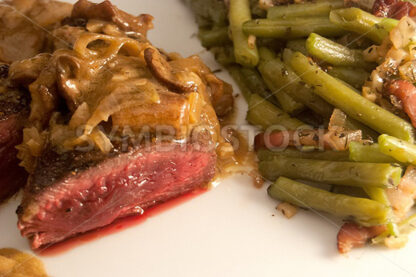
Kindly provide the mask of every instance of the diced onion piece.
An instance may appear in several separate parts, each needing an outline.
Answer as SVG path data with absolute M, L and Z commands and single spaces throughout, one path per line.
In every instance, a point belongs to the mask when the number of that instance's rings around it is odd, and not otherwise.
M 275 208 L 279 211 L 287 218 L 289 219 L 293 217 L 298 212 L 298 208 L 295 206 L 291 204 L 286 202 L 282 202 Z
M 363 51 L 363 57 L 365 61 L 370 62 L 378 62 L 380 58 L 380 57 L 377 50 L 379 46 L 375 45 L 372 45 Z
M 347 115 L 339 109 L 335 108 L 330 118 L 329 124 L 328 125 L 328 129 L 329 131 L 333 131 L 340 130 L 340 131 L 345 130 L 345 125 L 347 117 Z
M 229 158 L 234 156 L 234 150 L 233 146 L 229 143 L 226 142 L 224 143 L 219 144 L 217 151 L 218 156 L 221 158 Z
M 26 144 L 27 145 L 31 155 L 35 157 L 39 157 L 40 156 L 43 149 L 44 140 L 41 136 L 39 132 L 35 127 L 30 127 L 32 128 L 25 128 L 23 131 L 23 138 L 24 144 Z
M 385 246 L 389 248 L 390 249 L 398 249 L 402 248 L 407 244 L 408 240 L 408 236 L 406 235 L 400 235 L 396 237 L 392 236 L 390 237 L 387 237 L 384 241 Z
M 74 129 L 87 123 L 88 119 L 90 118 L 90 114 L 88 104 L 85 102 L 81 104 L 74 113 L 69 123 L 69 127 L 72 129 Z
M 407 80 L 413 83 L 415 83 L 416 81 L 416 61 L 410 61 L 404 64 L 399 67 L 399 71 L 401 79 Z
M 18 152 L 17 156 L 21 161 L 20 166 L 25 167 L 26 171 L 30 173 L 34 171 L 36 162 L 36 158 L 40 156 L 43 150 L 45 141 L 45 137 L 43 133 L 42 134 L 34 127 L 29 128 L 25 128 L 23 131 L 23 142 L 15 148 L 19 151 Z
M 412 41 L 415 41 L 416 37 L 416 23 L 409 17 L 403 17 L 398 24 L 390 33 L 390 39 L 396 49 L 399 49 L 407 47 Z
M 249 35 L 248 38 L 248 44 L 249 48 L 254 49 L 256 45 L 256 37 L 253 35 Z
M 370 87 L 364 86 L 362 89 L 362 96 L 371 101 L 374 102 L 377 100 L 377 95 L 373 90 L 372 91 Z
M 93 141 L 98 148 L 99 148 L 101 152 L 105 153 L 109 153 L 113 148 L 113 146 L 110 140 L 109 139 L 102 131 L 98 130 L 94 130 L 92 134 L 90 136 Z
M 402 49 L 398 49 L 392 48 L 387 52 L 386 57 L 387 65 L 392 67 L 396 67 L 400 65 L 404 60 L 406 60 L 409 54 L 406 50 Z
M 43 145 L 38 141 L 36 141 L 32 139 L 30 139 L 26 144 L 30 150 L 31 155 L 35 157 L 39 157 L 41 154 L 43 149 Z
M 328 127 L 328 132 L 324 136 L 325 145 L 326 144 L 334 150 L 343 151 L 347 150 L 351 141 L 362 141 L 362 130 L 349 130 L 346 126 L 347 115 L 339 109 L 334 109 L 333 113 L 332 113 Z
M 400 182 L 398 186 L 394 188 L 390 188 L 386 189 L 386 192 L 390 203 L 394 211 L 396 216 L 400 218 L 406 217 L 406 216 L 414 204 L 414 199 L 416 195 L 416 167 L 412 166 L 408 166 L 405 173 Z
M 264 10 L 266 10 L 274 6 L 273 1 L 271 0 L 259 0 L 259 7 Z
M 353 141 L 363 142 L 362 141 L 362 131 L 360 130 L 356 130 L 354 131 L 330 131 L 325 134 L 324 137 L 325 144 L 330 148 L 337 151 L 345 151 L 349 148 L 349 144 Z
M 408 46 L 408 51 L 410 55 L 411 59 L 412 59 L 416 58 L 416 42 L 412 42 L 414 43 L 410 43 Z

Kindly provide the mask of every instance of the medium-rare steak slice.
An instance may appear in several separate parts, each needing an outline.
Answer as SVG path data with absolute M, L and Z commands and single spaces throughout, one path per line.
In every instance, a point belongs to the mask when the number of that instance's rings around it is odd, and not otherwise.
M 225 165 L 235 165 L 233 148 L 222 136 L 217 115 L 225 116 L 233 109 L 232 87 L 218 79 L 197 56 L 183 58 L 178 54 L 166 53 L 152 45 L 146 38 L 146 31 L 152 27 L 150 15 L 133 16 L 126 14 L 107 1 L 97 5 L 81 0 L 74 7 L 71 18 L 65 20 L 51 32 L 56 35 L 48 44 L 51 49 L 30 59 L 12 63 L 8 81 L 28 89 L 31 95 L 30 114 L 25 126 L 22 144 L 18 146 L 20 162 L 30 174 L 28 183 L 25 188 L 22 202 L 18 209 L 18 226 L 23 236 L 30 240 L 32 248 L 37 249 L 66 239 L 75 235 L 108 225 L 118 218 L 141 213 L 148 208 L 198 188 L 206 186 Z M 81 20 L 85 23 L 74 26 L 66 25 Z
M 28 100 L 24 93 L 16 89 L 12 89 L 4 85 L 3 87 L 0 83 L 0 168 L 0 202 L 1 202 L 14 194 L 26 183 L 27 175 L 24 169 L 19 166 L 19 161 L 17 157 L 17 153 L 16 146 L 21 143 L 22 137 L 23 122 L 27 116 L 28 112 Z
M 181 144 L 169 144 L 131 150 L 127 153 L 116 153 L 105 155 L 99 152 L 91 152 L 87 153 L 71 152 L 60 155 L 51 150 L 47 151 L 40 161 L 25 190 L 25 194 L 22 204 L 18 209 L 19 225 L 22 235 L 29 238 L 34 249 L 63 240 L 74 235 L 107 225 L 119 218 L 135 214 L 141 214 L 144 209 L 173 198 L 208 184 L 215 174 L 216 160 L 215 152 L 198 149 L 192 143 L 185 146 Z

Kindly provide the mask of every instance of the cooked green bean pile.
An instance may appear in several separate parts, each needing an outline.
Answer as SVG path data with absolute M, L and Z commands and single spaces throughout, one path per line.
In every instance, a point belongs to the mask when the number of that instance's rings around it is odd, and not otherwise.
M 407 80 L 399 65 L 406 58 L 400 57 L 397 64 L 390 60 L 391 67 L 386 68 L 386 56 L 399 57 L 398 52 L 416 56 L 416 45 L 402 33 L 403 39 L 394 41 L 394 33 L 400 32 L 401 21 L 390 18 L 380 18 L 357 7 L 344 7 L 344 0 L 316 0 L 312 2 L 267 7 L 261 6 L 264 1 L 252 0 L 188 0 L 196 15 L 199 28 L 199 38 L 203 44 L 230 73 L 248 104 L 247 121 L 262 130 L 254 142 L 259 162 L 260 173 L 272 183 L 268 189 L 270 197 L 300 207 L 328 213 L 356 223 L 364 228 L 380 227 L 381 231 L 369 238 L 375 243 L 382 243 L 392 246 L 391 237 L 399 238 L 410 229 L 409 224 L 414 221 L 414 216 L 406 219 L 403 215 L 409 210 L 400 210 L 396 191 L 404 191 L 413 202 L 416 189 L 416 159 L 415 130 L 410 120 L 412 108 L 394 100 L 399 96 L 384 98 L 382 91 L 389 83 L 385 80 L 402 79 Z M 402 52 L 388 51 L 390 46 L 395 51 L 399 42 Z M 379 96 L 370 93 L 375 86 Z M 345 233 L 339 232 L 338 244 Z M 414 108 L 416 116 L 416 99 Z

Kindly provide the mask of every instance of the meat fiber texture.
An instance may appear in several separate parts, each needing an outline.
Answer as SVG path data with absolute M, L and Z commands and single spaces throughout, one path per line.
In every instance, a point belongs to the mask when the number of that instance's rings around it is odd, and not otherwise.
M 16 145 L 21 144 L 23 123 L 24 118 L 27 113 L 27 100 L 18 90 L 11 90 L 0 95 L 0 178 L 0 203 L 18 191 L 26 183 L 27 175 L 23 168 L 19 167 L 19 161 L 16 156 L 17 154 Z
M 107 155 L 97 152 L 70 152 L 60 156 L 50 149 L 43 156 L 25 191 L 22 203 L 17 212 L 19 219 L 18 226 L 23 236 L 29 238 L 32 248 L 35 249 L 61 241 L 72 236 L 110 224 L 116 219 L 136 214 L 141 214 L 145 209 L 183 194 L 208 184 L 215 174 L 216 168 L 216 157 L 215 152 L 198 144 L 179 144 L 171 143 L 163 145 L 140 147 L 125 153 L 114 153 Z

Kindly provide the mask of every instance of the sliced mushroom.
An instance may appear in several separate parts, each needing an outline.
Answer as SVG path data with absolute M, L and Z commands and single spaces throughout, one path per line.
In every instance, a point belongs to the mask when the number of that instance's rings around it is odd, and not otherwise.
M 73 7 L 72 16 L 70 17 L 76 18 L 97 19 L 114 22 L 119 28 L 125 31 L 129 31 L 139 33 L 146 37 L 147 30 L 152 28 L 152 22 L 153 18 L 151 15 L 145 14 L 136 17 L 118 9 L 116 6 L 112 5 L 110 1 L 105 1 L 99 4 L 92 3 L 86 0 L 79 0 Z
M 73 56 L 67 55 L 63 55 L 58 58 L 56 62 L 57 67 L 57 84 L 58 90 L 62 97 L 66 100 L 68 108 L 72 111 L 76 110 L 80 103 L 80 91 L 78 85 L 77 77 L 79 76 L 80 66 L 80 62 Z
M 34 123 L 37 127 L 42 128 L 48 123 L 50 119 L 52 114 L 57 108 L 59 99 L 56 88 L 56 71 L 53 65 L 49 64 L 42 70 L 35 82 L 34 82 L 29 85 L 29 89 L 31 96 L 31 111 L 30 115 L 29 120 Z
M 207 85 L 210 90 L 210 94 L 213 105 L 217 115 L 220 117 L 224 117 L 233 110 L 234 100 L 232 93 L 233 91 L 232 86 L 227 83 L 217 78 L 213 73 L 207 73 L 203 75 L 206 81 L 207 81 Z
M 51 54 L 44 53 L 36 55 L 32 58 L 14 62 L 10 65 L 9 72 L 9 77 L 12 83 L 19 85 L 27 86 L 38 78 L 41 72 L 46 66 L 51 58 Z
M 146 61 L 147 65 L 152 73 L 159 81 L 165 85 L 171 90 L 179 93 L 192 92 L 196 90 L 195 84 L 191 83 L 183 82 L 176 77 L 173 73 L 171 67 L 167 61 L 160 52 L 155 49 L 151 48 L 147 48 L 144 52 L 144 57 Z

